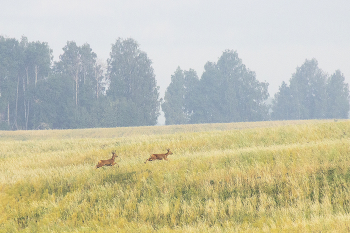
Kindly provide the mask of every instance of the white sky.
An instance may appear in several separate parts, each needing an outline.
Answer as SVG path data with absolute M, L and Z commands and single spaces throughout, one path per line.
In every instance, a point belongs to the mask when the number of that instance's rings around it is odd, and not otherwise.
M 29 41 L 47 42 L 54 53 L 54 61 L 58 59 L 67 41 L 75 41 L 79 46 L 87 42 L 102 61 L 107 59 L 113 43 L 119 38 L 134 38 L 140 45 L 140 49 L 146 52 L 152 61 L 158 84 L 161 88 L 161 97 L 170 82 L 170 78 L 178 66 L 186 70 L 192 67 L 201 77 L 206 61 L 216 62 L 225 49 L 232 49 L 237 51 L 244 64 L 251 70 L 256 72 L 258 81 L 268 81 L 270 95 L 275 94 L 283 81 L 288 81 L 298 66 L 302 65 L 306 59 L 317 58 L 320 68 L 330 75 L 340 68 L 346 78 L 346 82 L 350 81 L 350 0 L 266 0 L 262 1 L 212 0 L 179 0 L 175 1 L 159 0 L 21 0 L 7 1 L 3 0 L 0 5 L 0 35 L 18 39 L 23 35 L 27 36 Z

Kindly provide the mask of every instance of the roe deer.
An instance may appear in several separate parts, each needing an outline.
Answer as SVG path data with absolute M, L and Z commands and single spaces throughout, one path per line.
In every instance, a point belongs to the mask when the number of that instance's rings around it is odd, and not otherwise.
M 103 166 L 112 166 L 116 164 L 115 162 L 115 158 L 118 157 L 115 152 L 114 150 L 112 153 L 112 158 L 107 160 L 100 160 L 96 166 L 96 169 Z M 118 163 L 117 166 L 119 167 Z
M 152 154 L 149 159 L 148 158 L 145 162 L 146 165 L 147 161 L 159 160 L 162 160 L 163 159 L 168 161 L 167 156 L 173 154 L 170 150 L 171 149 L 167 149 L 167 153 L 163 154 Z

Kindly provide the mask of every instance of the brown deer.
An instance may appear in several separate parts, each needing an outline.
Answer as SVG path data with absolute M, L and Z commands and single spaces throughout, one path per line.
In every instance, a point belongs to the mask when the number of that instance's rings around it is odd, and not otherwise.
M 100 160 L 96 166 L 96 169 L 103 166 L 112 166 L 116 164 L 115 162 L 115 158 L 118 157 L 115 152 L 114 150 L 112 153 L 112 158 L 107 160 Z M 119 167 L 118 163 L 117 166 Z
M 167 149 L 167 153 L 163 154 L 152 154 L 149 159 L 148 158 L 145 162 L 146 165 L 147 161 L 159 160 L 163 160 L 163 159 L 168 161 L 167 156 L 173 154 L 170 150 L 171 149 Z

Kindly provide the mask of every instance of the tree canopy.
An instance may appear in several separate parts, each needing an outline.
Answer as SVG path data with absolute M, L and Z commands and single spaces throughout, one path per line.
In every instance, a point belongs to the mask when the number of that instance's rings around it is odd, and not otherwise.
M 321 70 L 316 59 L 306 60 L 291 76 L 289 82 L 283 82 L 274 97 L 271 106 L 267 104 L 269 83 L 258 81 L 255 73 L 243 64 L 236 51 L 226 49 L 216 62 L 207 62 L 204 66 L 204 71 L 200 78 L 193 69 L 182 70 L 179 66 L 171 76 L 171 81 L 165 92 L 164 101 L 160 99 L 160 95 L 151 61 L 146 52 L 141 50 L 138 43 L 132 38 L 118 39 L 112 45 L 109 59 L 105 62 L 100 60 L 88 43 L 81 45 L 69 40 L 63 48 L 58 60 L 53 62 L 52 51 L 47 43 L 38 41 L 31 42 L 24 36 L 19 40 L 0 36 L 0 130 L 59 129 L 78 128 L 155 125 L 160 114 L 160 105 L 164 112 L 166 124 L 186 124 L 273 120 L 343 118 L 348 118 L 349 110 L 349 87 L 345 80 L 344 74 L 338 69 L 331 76 Z
M 162 105 L 162 109 L 165 115 L 167 125 L 176 124 L 186 124 L 190 122 L 194 107 L 195 93 L 195 89 L 198 84 L 199 80 L 196 72 L 191 69 L 187 71 L 183 71 L 179 66 L 171 78 L 171 82 L 167 89 L 165 93 L 164 102 Z
M 112 50 L 108 62 L 108 73 L 107 73 L 110 85 L 106 96 L 117 104 L 117 111 L 116 113 L 118 117 L 117 121 L 119 126 L 155 125 L 160 114 L 159 86 L 157 86 L 151 60 L 148 57 L 146 53 L 140 50 L 137 42 L 132 39 L 123 39 L 119 38 L 112 46 Z
M 340 71 L 337 71 L 330 77 L 318 67 L 318 63 L 316 59 L 306 60 L 302 66 L 298 67 L 290 80 L 290 85 L 288 86 L 284 81 L 280 87 L 279 92 L 275 94 L 272 110 L 273 110 L 272 119 L 278 120 L 301 119 L 314 119 L 337 118 L 347 118 L 349 110 L 349 91 L 348 84 L 345 84 L 343 76 Z
M 255 73 L 246 68 L 238 56 L 237 52 L 230 50 L 225 50 L 217 63 L 210 62 L 206 63 L 204 72 L 200 80 L 193 75 L 188 75 L 195 78 L 187 78 L 184 72 L 178 68 L 172 77 L 172 81 L 165 94 L 165 101 L 163 108 L 167 120 L 166 124 L 193 123 L 208 123 L 264 120 L 268 119 L 268 106 L 264 103 L 268 97 L 268 83 L 257 81 Z
M 45 79 L 49 74 L 52 61 L 52 52 L 47 43 L 37 42 L 28 42 L 27 37 L 22 37 L 20 41 L 8 38 L 0 37 L 0 110 L 1 128 L 8 129 L 29 129 L 35 127 L 37 115 L 36 115 L 35 109 L 38 102 L 37 95 L 39 91 L 37 88 L 37 83 Z

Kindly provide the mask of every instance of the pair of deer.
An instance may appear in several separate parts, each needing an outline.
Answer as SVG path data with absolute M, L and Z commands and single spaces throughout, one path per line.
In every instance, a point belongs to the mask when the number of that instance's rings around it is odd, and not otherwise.
M 115 152 L 114 150 L 112 153 L 112 158 L 107 160 L 100 160 L 96 166 L 96 169 L 103 166 L 112 166 L 116 164 L 115 162 L 115 158 L 118 157 Z M 167 153 L 163 154 L 152 154 L 149 159 L 148 159 L 144 162 L 147 163 L 147 161 L 160 160 L 168 160 L 167 157 L 169 155 L 174 154 L 169 150 L 171 149 L 167 149 Z M 118 166 L 119 168 L 119 165 Z

